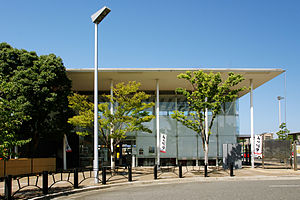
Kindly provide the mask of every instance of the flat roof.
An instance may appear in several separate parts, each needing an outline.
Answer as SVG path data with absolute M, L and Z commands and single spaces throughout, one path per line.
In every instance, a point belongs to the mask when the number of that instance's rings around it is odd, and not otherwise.
M 229 72 L 241 74 L 246 79 L 239 85 L 249 87 L 251 78 L 253 81 L 253 88 L 255 89 L 260 86 L 284 72 L 286 71 L 282 69 L 258 68 L 99 68 L 98 75 L 98 85 L 99 91 L 110 91 L 110 83 L 112 79 L 116 83 L 121 82 L 134 81 L 141 82 L 140 90 L 151 91 L 156 91 L 156 80 L 159 80 L 160 91 L 175 91 L 176 88 L 181 87 L 191 90 L 191 85 L 185 80 L 178 79 L 176 76 L 187 71 L 193 71 L 202 70 L 205 72 L 211 72 L 215 73 L 220 72 L 222 77 L 226 77 Z M 78 69 L 67 69 L 67 75 L 72 81 L 72 87 L 74 91 L 93 91 L 94 73 L 94 68 L 80 68 Z M 250 91 L 246 90 L 239 94 L 239 98 Z
M 238 135 L 237 138 L 240 139 L 244 139 L 242 138 L 248 139 L 246 138 L 251 138 L 251 135 Z
M 300 132 L 295 132 L 293 133 L 288 133 L 288 135 L 300 135 Z

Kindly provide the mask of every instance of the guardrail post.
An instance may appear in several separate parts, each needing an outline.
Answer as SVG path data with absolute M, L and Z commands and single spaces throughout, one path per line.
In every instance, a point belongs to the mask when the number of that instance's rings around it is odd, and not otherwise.
M 179 178 L 183 178 L 182 173 L 182 165 L 180 163 L 179 168 Z
M 207 177 L 208 177 L 207 164 L 205 164 L 204 169 L 204 176 Z
M 43 188 L 43 193 L 44 195 L 48 194 L 48 171 L 43 171 L 43 185 L 42 190 Z
M 132 180 L 132 169 L 130 163 L 128 166 L 128 181 L 131 182 Z
M 231 163 L 230 166 L 230 176 L 234 176 L 233 171 L 233 163 Z
M 157 165 L 155 165 L 154 168 L 154 178 L 156 181 L 157 177 Z
M 106 183 L 106 167 L 102 167 L 102 184 L 105 185 Z
M 78 183 L 78 170 L 76 167 L 74 170 L 74 188 L 79 188 Z
M 12 177 L 13 176 L 9 175 L 5 177 L 5 199 L 10 200 L 12 199 L 12 195 L 11 197 L 12 191 Z

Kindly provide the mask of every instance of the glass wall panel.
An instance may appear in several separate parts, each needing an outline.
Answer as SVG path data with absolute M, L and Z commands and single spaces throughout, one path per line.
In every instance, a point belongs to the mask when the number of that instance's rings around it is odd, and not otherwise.
M 154 158 L 156 154 L 156 137 L 150 136 L 137 136 L 136 141 L 137 152 L 137 156 L 140 158 Z
M 181 123 L 179 122 L 177 122 L 178 134 L 178 136 L 184 137 L 187 136 L 195 136 L 196 134 L 193 130 L 188 128 Z
M 179 136 L 178 139 L 178 155 L 179 159 L 184 159 L 182 160 L 189 159 L 196 159 L 197 157 L 197 138 L 194 134 L 194 136 Z
M 145 123 L 144 122 L 144 126 L 150 129 L 151 131 L 152 129 L 152 133 L 150 133 L 139 131 L 137 133 L 138 136 L 151 136 L 155 137 L 156 135 L 156 126 L 155 124 L 156 122 L 154 118 L 152 121 Z

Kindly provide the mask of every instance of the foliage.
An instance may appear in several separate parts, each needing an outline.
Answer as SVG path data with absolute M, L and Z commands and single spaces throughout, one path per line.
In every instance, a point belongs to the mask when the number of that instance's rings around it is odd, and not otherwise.
M 290 133 L 290 130 L 287 129 L 286 124 L 287 123 L 281 123 L 279 127 L 281 129 L 276 133 L 278 137 L 278 140 L 292 140 L 292 136 L 288 136 L 288 133 Z
M 40 137 L 57 137 L 68 131 L 68 125 L 67 121 L 68 117 L 68 97 L 71 91 L 71 81 L 67 78 L 65 68 L 62 62 L 61 58 L 55 56 L 54 54 L 38 56 L 35 52 L 30 52 L 13 48 L 9 45 L 5 43 L 0 43 L 0 75 L 3 83 L 5 82 L 4 88 L 8 87 L 10 89 L 1 92 L 0 97 L 7 102 L 13 103 L 14 101 L 17 102 L 16 106 L 19 105 L 17 109 L 20 118 L 19 119 L 14 133 L 17 138 L 26 140 L 32 138 L 30 145 L 32 154 L 29 156 L 34 156 L 38 145 Z M 9 134 L 13 134 L 11 131 Z
M 12 87 L 14 87 L 15 83 L 8 83 L 2 80 L 2 76 L 0 76 L 0 159 L 8 159 L 12 156 L 16 156 L 12 150 L 14 146 L 20 146 L 30 141 L 31 140 L 19 140 L 15 133 L 15 131 L 19 129 L 22 124 L 22 122 L 29 119 L 29 116 L 24 115 L 22 109 L 24 98 L 19 98 L 9 101 L 1 97 L 3 93 L 7 93 Z
M 226 80 L 222 81 L 221 74 L 219 73 L 205 73 L 202 71 L 198 71 L 192 72 L 188 71 L 185 73 L 183 73 L 177 76 L 180 79 L 184 79 L 188 81 L 192 86 L 192 91 L 182 88 L 177 88 L 176 92 L 185 96 L 189 105 L 189 107 L 192 112 L 190 112 L 190 116 L 186 116 L 184 112 L 176 111 L 172 114 L 172 118 L 173 118 L 180 122 L 185 126 L 195 131 L 201 137 L 205 154 L 205 163 L 207 164 L 208 160 L 207 159 L 208 151 L 209 135 L 210 135 L 214 120 L 221 110 L 222 106 L 227 102 L 232 102 L 238 97 L 238 93 L 246 89 L 245 87 L 239 88 L 236 86 L 245 79 L 241 75 L 232 73 L 228 73 L 228 76 Z M 205 120 L 206 108 L 211 116 L 211 118 L 208 124 L 208 132 L 206 132 L 205 127 Z
M 126 137 L 125 133 L 136 131 L 141 131 L 151 133 L 152 131 L 148 128 L 144 126 L 144 122 L 149 122 L 155 117 L 145 110 L 153 107 L 155 103 L 148 103 L 144 102 L 151 96 L 143 92 L 138 92 L 140 84 L 133 81 L 127 84 L 121 83 L 117 84 L 113 89 L 113 97 L 110 95 L 103 95 L 106 99 L 114 105 L 113 111 L 115 112 L 111 113 L 109 103 L 101 103 L 98 105 L 99 111 L 99 136 L 103 143 L 108 147 L 110 146 L 110 140 L 112 137 L 114 141 L 113 145 L 115 149 L 119 142 Z M 94 124 L 94 103 L 89 101 L 88 96 L 76 94 L 69 97 L 69 107 L 73 109 L 77 114 L 68 120 L 69 123 L 80 128 L 76 133 L 79 135 L 84 136 L 90 134 Z

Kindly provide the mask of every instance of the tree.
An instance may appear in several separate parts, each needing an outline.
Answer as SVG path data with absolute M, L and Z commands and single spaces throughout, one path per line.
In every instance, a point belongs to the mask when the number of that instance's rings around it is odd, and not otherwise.
M 287 129 L 286 124 L 287 123 L 281 123 L 279 127 L 281 129 L 276 133 L 278 137 L 278 140 L 292 140 L 292 136 L 288 136 L 288 133 L 290 133 L 290 130 Z
M 113 96 L 109 95 L 103 95 L 107 100 L 108 102 L 99 104 L 99 135 L 100 139 L 110 151 L 111 139 L 113 139 L 113 152 L 109 152 L 114 158 L 116 155 L 116 147 L 122 140 L 126 138 L 126 133 L 137 131 L 141 131 L 151 133 L 152 131 L 148 128 L 144 126 L 144 122 L 150 122 L 155 116 L 151 114 L 146 110 L 154 106 L 154 102 L 148 103 L 144 102 L 151 96 L 143 92 L 138 92 L 140 84 L 133 81 L 127 84 L 121 83 L 117 84 L 113 89 Z M 76 115 L 69 119 L 69 123 L 76 127 L 80 127 L 79 131 L 75 132 L 79 135 L 84 136 L 91 134 L 94 122 L 93 114 L 94 112 L 94 103 L 88 100 L 88 96 L 76 94 L 69 97 L 69 107 L 75 111 Z M 111 113 L 108 101 L 114 105 L 114 112 Z
M 184 79 L 188 81 L 192 86 L 192 91 L 182 88 L 177 88 L 176 92 L 185 96 L 189 105 L 189 109 L 193 112 L 190 112 L 190 116 L 187 116 L 184 112 L 176 111 L 172 114 L 172 118 L 176 119 L 178 121 L 188 128 L 194 130 L 196 134 L 200 136 L 202 140 L 203 148 L 205 155 L 205 165 L 209 164 L 208 163 L 208 150 L 209 138 L 213 124 L 214 120 L 221 110 L 222 106 L 227 102 L 232 102 L 238 97 L 238 93 L 246 89 L 245 87 L 238 88 L 237 85 L 245 79 L 241 75 L 232 73 L 228 73 L 228 76 L 226 80 L 222 81 L 221 74 L 219 73 L 205 73 L 202 71 L 198 71 L 192 72 L 188 71 L 185 73 L 183 73 L 177 76 L 180 79 Z M 212 115 L 211 116 L 210 122 L 208 118 L 208 114 Z
M 11 150 L 16 146 L 20 146 L 29 142 L 31 140 L 20 140 L 15 133 L 20 127 L 24 121 L 29 119 L 29 116 L 24 115 L 22 111 L 22 107 L 24 102 L 24 98 L 19 98 L 9 101 L 1 97 L 3 93 L 5 93 L 11 89 L 11 87 L 14 87 L 15 83 L 8 83 L 2 80 L 2 76 L 0 76 L 0 159 L 4 159 L 6 160 L 15 155 L 15 152 Z
M 61 138 L 60 136 L 69 131 L 69 126 L 67 122 L 68 116 L 68 97 L 71 91 L 71 82 L 66 75 L 66 71 L 61 59 L 53 54 L 39 56 L 34 52 L 30 52 L 13 48 L 6 43 L 0 43 L 0 76 L 2 77 L 2 81 L 11 86 L 9 91 L 0 93 L 1 98 L 9 102 L 22 99 L 22 105 L 20 108 L 20 114 L 27 116 L 26 120 L 22 120 L 22 124 L 20 124 L 19 129 L 14 132 L 19 139 L 32 139 L 29 146 L 31 148 L 30 152 L 30 156 L 35 156 L 38 152 L 36 151 L 41 137 Z

